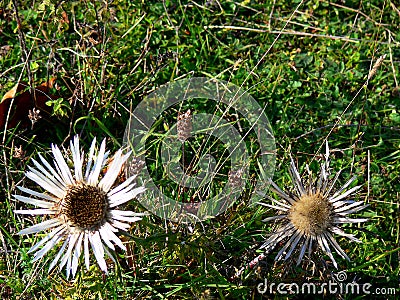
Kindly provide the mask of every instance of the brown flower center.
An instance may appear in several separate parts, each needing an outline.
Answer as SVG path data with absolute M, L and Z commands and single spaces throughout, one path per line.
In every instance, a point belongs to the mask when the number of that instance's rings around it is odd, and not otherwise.
M 79 227 L 86 230 L 97 228 L 105 222 L 105 218 L 108 207 L 108 201 L 106 193 L 104 191 L 97 187 L 81 183 L 81 184 L 69 186 L 66 194 L 61 203 L 61 214 L 64 215 L 70 226 Z
M 308 236 L 316 236 L 322 234 L 330 224 L 331 218 L 332 206 L 330 202 L 319 193 L 315 194 L 307 194 L 302 196 L 297 202 L 293 204 L 289 212 L 288 216 L 290 221 L 294 226 L 298 230 L 302 233 Z

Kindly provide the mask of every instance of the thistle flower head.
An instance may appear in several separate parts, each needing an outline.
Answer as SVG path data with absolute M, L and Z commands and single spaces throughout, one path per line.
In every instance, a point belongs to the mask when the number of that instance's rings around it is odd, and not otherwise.
M 47 216 L 47 220 L 20 231 L 19 234 L 30 234 L 49 229 L 52 229 L 44 238 L 31 248 L 28 252 L 35 252 L 34 261 L 41 259 L 48 252 L 62 242 L 60 250 L 50 265 L 49 272 L 60 260 L 60 269 L 66 265 L 67 277 L 76 275 L 83 246 L 84 259 L 88 270 L 90 263 L 89 243 L 102 271 L 107 272 L 107 267 L 104 257 L 106 253 L 114 261 L 112 253 L 116 244 L 120 249 L 127 250 L 116 234 L 119 230 L 125 231 L 130 228 L 129 222 L 137 222 L 143 214 L 130 211 L 117 210 L 117 206 L 125 203 L 144 191 L 144 187 L 134 188 L 134 175 L 120 185 L 114 186 L 117 178 L 130 153 L 124 155 L 120 148 L 113 157 L 111 162 L 108 158 L 109 152 L 105 152 L 105 139 L 101 145 L 99 151 L 95 154 L 96 139 L 93 140 L 87 159 L 84 152 L 80 150 L 78 136 L 69 144 L 72 155 L 73 170 L 71 170 L 58 147 L 53 144 L 52 149 L 54 157 L 54 167 L 39 154 L 41 163 L 33 159 L 32 160 L 36 168 L 30 167 L 26 175 L 30 179 L 35 182 L 45 191 L 44 193 L 23 187 L 17 187 L 30 196 L 14 195 L 15 199 L 39 207 L 38 209 L 16 210 L 15 213 Z M 99 180 L 101 171 L 109 166 L 104 176 Z M 86 170 L 82 169 L 86 160 Z
M 271 234 L 260 248 L 266 248 L 267 252 L 271 251 L 279 242 L 286 241 L 283 247 L 278 253 L 275 260 L 283 259 L 287 260 L 293 253 L 298 252 L 297 265 L 302 261 L 307 249 L 310 255 L 314 244 L 329 256 L 337 269 L 337 263 L 332 254 L 331 247 L 343 258 L 350 260 L 346 254 L 333 237 L 334 233 L 356 242 L 361 242 L 354 235 L 346 233 L 340 228 L 340 224 L 347 223 L 357 223 L 367 221 L 363 218 L 349 218 L 347 215 L 360 211 L 366 207 L 363 201 L 356 202 L 347 198 L 359 190 L 361 186 L 357 186 L 347 189 L 357 177 L 352 178 L 337 191 L 333 193 L 333 188 L 340 174 L 340 170 L 332 180 L 330 175 L 329 160 L 329 148 L 327 142 L 325 158 L 320 167 L 320 176 L 315 180 L 311 177 L 305 185 L 292 158 L 289 172 L 294 186 L 294 192 L 284 192 L 271 180 L 272 189 L 281 197 L 280 201 L 270 198 L 273 204 L 259 203 L 265 206 L 275 209 L 280 213 L 263 221 L 277 220 L 280 225 L 277 230 Z

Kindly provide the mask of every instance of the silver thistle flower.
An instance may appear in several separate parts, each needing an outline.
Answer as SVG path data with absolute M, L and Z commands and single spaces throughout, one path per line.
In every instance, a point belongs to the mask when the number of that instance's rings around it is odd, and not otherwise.
M 90 244 L 100 269 L 107 274 L 107 267 L 104 257 L 105 253 L 115 261 L 110 251 L 115 249 L 114 244 L 125 251 L 127 249 L 115 233 L 121 230 L 126 230 L 130 228 L 129 222 L 135 222 L 141 219 L 142 213 L 118 210 L 116 207 L 134 198 L 146 189 L 142 187 L 134 188 L 134 175 L 121 184 L 112 188 L 123 165 L 129 157 L 130 153 L 123 155 L 121 149 L 116 152 L 111 162 L 107 159 L 109 152 L 105 152 L 105 141 L 104 139 L 96 156 L 95 151 L 96 139 L 92 141 L 85 172 L 83 168 L 85 153 L 80 151 L 78 135 L 70 144 L 74 169 L 72 173 L 58 147 L 53 144 L 52 149 L 54 157 L 54 168 L 39 154 L 42 164 L 32 159 L 36 169 L 30 166 L 26 176 L 47 191 L 45 194 L 23 187 L 17 187 L 23 192 L 30 196 L 14 195 L 17 200 L 40 207 L 39 209 L 16 210 L 14 213 L 49 216 L 47 220 L 20 231 L 19 234 L 30 234 L 49 229 L 53 229 L 44 238 L 31 248 L 28 252 L 36 252 L 33 261 L 41 259 L 44 255 L 58 244 L 63 241 L 61 248 L 50 265 L 49 273 L 61 258 L 60 269 L 66 265 L 67 278 L 76 274 L 83 244 L 84 258 L 87 269 L 89 269 L 89 244 Z M 104 176 L 99 180 L 100 173 L 108 163 L 108 169 Z
M 354 176 L 336 192 L 332 192 L 335 184 L 341 172 L 340 170 L 333 179 L 330 179 L 329 156 L 329 149 L 327 142 L 326 147 L 325 161 L 321 164 L 319 180 L 311 180 L 305 185 L 302 180 L 293 160 L 291 158 L 290 173 L 294 185 L 295 193 L 282 191 L 275 183 L 271 181 L 272 189 L 280 196 L 281 200 L 279 201 L 268 197 L 274 204 L 259 203 L 263 205 L 278 210 L 279 214 L 265 219 L 266 222 L 274 220 L 278 221 L 280 225 L 277 231 L 273 232 L 260 248 L 266 248 L 267 253 L 281 241 L 286 241 L 285 245 L 280 250 L 274 260 L 279 260 L 283 258 L 286 260 L 295 252 L 299 252 L 297 263 L 299 266 L 308 248 L 308 253 L 311 254 L 313 245 L 316 243 L 331 259 L 335 268 L 337 268 L 337 263 L 332 254 L 331 247 L 342 257 L 350 261 L 349 258 L 333 237 L 334 233 L 356 242 L 360 242 L 354 235 L 346 233 L 340 228 L 340 224 L 347 223 L 355 223 L 364 222 L 368 220 L 363 218 L 349 218 L 347 215 L 358 212 L 366 207 L 363 201 L 356 202 L 348 199 L 350 195 L 357 192 L 361 186 L 356 186 L 348 190 L 346 190 L 357 177 Z

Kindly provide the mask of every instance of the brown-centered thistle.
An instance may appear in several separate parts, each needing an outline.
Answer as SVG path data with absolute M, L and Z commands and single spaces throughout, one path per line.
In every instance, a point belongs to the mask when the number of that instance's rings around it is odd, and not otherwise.
M 327 142 L 325 157 L 321 164 L 319 178 L 313 178 L 312 174 L 305 185 L 292 158 L 289 171 L 295 188 L 290 191 L 285 192 L 271 181 L 272 189 L 281 198 L 279 201 L 268 197 L 274 204 L 259 203 L 260 204 L 277 210 L 279 214 L 265 219 L 265 222 L 274 220 L 279 223 L 278 229 L 270 235 L 260 248 L 266 248 L 266 252 L 271 251 L 279 242 L 286 242 L 276 256 L 274 260 L 286 259 L 298 252 L 297 265 L 299 265 L 307 250 L 310 256 L 314 246 L 319 246 L 321 250 L 327 254 L 332 261 L 335 268 L 337 268 L 337 264 L 330 248 L 335 250 L 342 257 L 350 261 L 347 255 L 334 238 L 333 233 L 356 242 L 361 242 L 354 235 L 347 233 L 340 228 L 342 223 L 355 223 L 364 222 L 368 220 L 364 218 L 349 218 L 348 215 L 358 212 L 366 207 L 363 201 L 355 201 L 348 198 L 355 193 L 362 187 L 360 185 L 347 189 L 356 179 L 355 175 L 334 193 L 334 187 L 339 177 L 341 170 L 332 178 L 329 166 L 329 148 Z
M 36 168 L 30 167 L 25 176 L 35 182 L 45 191 L 44 193 L 23 187 L 17 187 L 30 196 L 14 195 L 17 200 L 40 207 L 36 209 L 16 210 L 15 213 L 21 214 L 42 215 L 48 217 L 44 221 L 20 231 L 19 234 L 30 234 L 50 229 L 52 230 L 28 251 L 30 253 L 35 252 L 33 261 L 39 260 L 49 251 L 62 242 L 62 246 L 49 266 L 49 273 L 59 261 L 61 270 L 66 264 L 67 279 L 70 275 L 75 278 L 83 246 L 85 264 L 88 270 L 90 257 L 89 244 L 101 270 L 107 273 L 105 254 L 115 261 L 112 252 L 116 245 L 125 251 L 126 248 L 116 233 L 120 231 L 126 231 L 131 227 L 128 223 L 140 220 L 143 213 L 119 210 L 118 206 L 129 201 L 144 191 L 144 187 L 135 187 L 134 176 L 128 178 L 122 183 L 115 186 L 116 179 L 131 153 L 123 154 L 122 148 L 116 152 L 112 159 L 108 159 L 109 151 L 105 152 L 105 139 L 101 144 L 100 149 L 96 152 L 96 138 L 92 142 L 88 156 L 80 149 L 78 135 L 69 143 L 72 156 L 73 170 L 70 169 L 60 150 L 56 145 L 52 145 L 54 160 L 53 166 L 39 154 L 41 162 L 31 159 Z M 100 173 L 107 167 L 104 177 Z M 86 161 L 86 169 L 82 168 Z

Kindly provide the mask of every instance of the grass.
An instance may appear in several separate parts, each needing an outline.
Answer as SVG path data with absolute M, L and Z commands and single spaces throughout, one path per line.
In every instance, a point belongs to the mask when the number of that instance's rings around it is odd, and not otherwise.
M 24 172 L 38 153 L 49 153 L 51 143 L 67 146 L 73 134 L 80 134 L 87 148 L 93 136 L 101 139 L 107 136 L 109 149 L 115 150 L 121 146 L 130 111 L 148 94 L 169 81 L 194 76 L 222 79 L 243 87 L 265 108 L 276 138 L 277 160 L 274 181 L 282 188 L 290 183 L 288 168 L 290 152 L 303 168 L 305 162 L 311 162 L 310 169 L 317 170 L 313 158 L 328 139 L 332 150 L 334 170 L 344 169 L 340 179 L 342 184 L 353 175 L 358 175 L 357 184 L 364 185 L 358 197 L 371 205 L 362 215 L 371 219 L 360 228 L 347 226 L 346 230 L 356 234 L 364 243 L 355 244 L 343 239 L 337 239 L 352 261 L 348 262 L 338 258 L 339 270 L 346 270 L 348 278 L 376 286 L 398 288 L 399 264 L 400 90 L 398 85 L 400 48 L 400 9 L 394 1 L 349 1 L 337 3 L 326 1 L 223 1 L 112 1 L 69 1 L 56 3 L 48 0 L 35 2 L 3 0 L 0 4 L 0 88 L 2 96 L 21 80 L 34 88 L 56 76 L 56 85 L 48 92 L 55 97 L 46 106 L 51 113 L 40 112 L 42 118 L 32 126 L 1 129 L 0 183 L 0 234 L 0 286 L 3 299 L 78 299 L 157 298 L 238 299 L 261 298 L 256 286 L 262 282 L 301 282 L 306 279 L 320 283 L 327 279 L 320 274 L 273 263 L 276 249 L 253 269 L 246 266 L 263 251 L 257 250 L 274 225 L 261 221 L 272 213 L 261 206 L 250 207 L 245 204 L 246 194 L 231 208 L 216 218 L 190 225 L 169 222 L 151 215 L 132 228 L 131 237 L 124 238 L 130 251 L 121 253 L 115 271 L 106 277 L 93 265 L 89 273 L 82 267 L 75 281 L 67 281 L 63 272 L 46 273 L 51 255 L 33 264 L 28 250 L 39 237 L 19 236 L 15 233 L 38 220 L 17 216 L 12 212 L 19 204 L 13 198 L 17 185 L 34 185 L 24 178 Z M 175 191 L 157 161 L 157 141 L 155 137 L 152 152 L 154 178 L 173 196 Z M 159 133 L 172 124 L 179 107 L 172 107 L 160 122 Z M 198 101 L 191 108 L 197 112 L 203 112 L 210 108 Z M 212 140 L 214 154 L 224 152 L 221 142 Z M 376 61 L 386 55 L 373 76 L 368 77 Z M 226 181 L 228 169 L 224 169 L 220 181 Z M 133 210 L 144 210 L 136 203 L 131 203 Z M 246 145 L 256 144 L 250 135 Z M 233 276 L 239 270 L 243 270 L 240 276 Z M 279 298 L 277 294 L 263 297 Z M 192 145 L 197 147 L 200 142 L 193 141 Z

